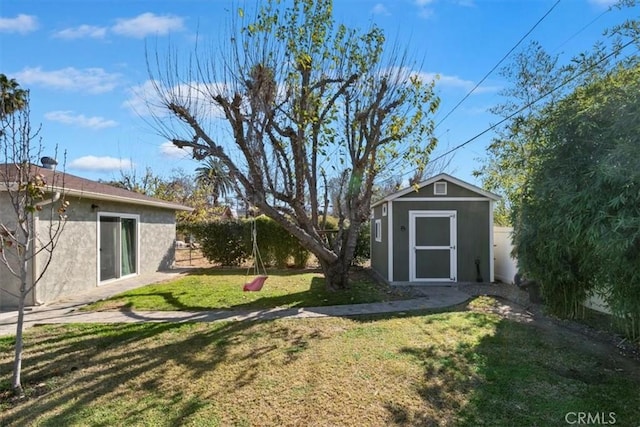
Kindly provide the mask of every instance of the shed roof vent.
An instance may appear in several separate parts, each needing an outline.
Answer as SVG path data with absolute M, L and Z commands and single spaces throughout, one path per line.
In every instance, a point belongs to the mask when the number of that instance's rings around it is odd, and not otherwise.
M 447 182 L 445 181 L 439 181 L 434 183 L 434 195 L 447 195 Z
M 54 170 L 55 168 L 58 163 L 55 159 L 47 156 L 41 158 L 41 161 L 43 168 L 47 169 Z

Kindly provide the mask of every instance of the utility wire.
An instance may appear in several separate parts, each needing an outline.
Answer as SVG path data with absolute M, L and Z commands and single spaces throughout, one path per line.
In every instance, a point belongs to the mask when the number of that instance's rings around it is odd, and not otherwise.
M 596 17 L 591 21 L 585 25 L 575 33 L 572 35 L 558 46 L 557 45 L 556 49 L 553 51 L 556 52 L 576 37 L 585 30 L 592 25 L 603 16 L 607 13 L 611 12 L 612 8 L 610 6 L 609 8 Z
M 435 125 L 435 130 L 443 122 L 466 100 L 505 60 L 535 29 L 556 7 L 560 2 L 562 0 L 557 0 L 551 7 L 534 25 L 527 33 L 522 36 L 519 40 L 500 60 L 463 98 Z
M 510 55 L 536 28 L 557 6 L 561 0 L 557 0 L 551 7 L 517 42 L 495 65 L 453 108 L 441 119 L 440 119 L 434 127 L 434 130 L 438 128 L 475 90 L 505 61 Z M 387 167 L 393 168 L 402 160 L 402 156 L 399 156 L 395 161 L 390 163 Z M 404 176 L 408 173 L 406 172 L 400 176 Z M 439 156 L 438 159 L 444 156 Z
M 557 90 L 558 90 L 599 65 L 610 58 L 616 55 L 625 48 L 634 43 L 638 42 L 638 37 L 628 42 L 604 57 L 583 71 L 564 81 L 564 82 L 550 90 L 534 100 L 528 103 L 519 109 L 488 128 L 462 143 L 433 159 L 428 161 L 428 163 L 436 161 L 467 145 L 488 132 L 494 129 L 498 126 L 514 117 L 518 114 Z

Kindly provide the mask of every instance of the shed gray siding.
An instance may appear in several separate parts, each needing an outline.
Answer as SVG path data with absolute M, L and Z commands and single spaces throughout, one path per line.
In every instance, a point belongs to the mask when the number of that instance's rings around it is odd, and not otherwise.
M 378 242 L 377 248 L 372 238 L 372 249 L 371 268 L 391 284 L 418 283 L 423 284 L 449 282 L 474 282 L 481 278 L 485 283 L 494 280 L 493 239 L 493 204 L 499 196 L 446 174 L 442 173 L 412 187 L 407 188 L 387 196 L 373 205 L 374 222 L 378 217 L 389 221 L 388 227 L 384 227 L 383 242 Z M 446 183 L 446 191 L 439 187 L 440 194 L 435 194 L 435 187 L 440 183 Z M 381 209 L 388 205 L 388 217 L 381 217 Z
M 371 263 L 372 267 L 383 279 L 388 280 L 389 275 L 388 266 L 389 243 L 388 234 L 388 216 L 382 216 L 382 204 L 373 208 L 373 215 L 370 226 L 371 228 L 370 238 L 371 242 Z M 376 220 L 381 220 L 381 242 L 375 241 L 375 226 Z
M 490 205 L 489 201 L 401 201 L 402 197 L 393 202 L 393 224 L 394 245 L 393 262 L 393 282 L 404 282 L 409 281 L 409 211 L 424 211 L 451 210 L 457 212 L 457 282 L 476 281 L 477 276 L 475 262 L 476 257 L 480 260 L 480 271 L 484 280 L 489 281 L 490 265 Z

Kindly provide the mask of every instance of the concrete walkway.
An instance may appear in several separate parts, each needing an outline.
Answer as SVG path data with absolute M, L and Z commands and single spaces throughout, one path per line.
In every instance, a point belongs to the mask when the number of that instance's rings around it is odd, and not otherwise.
M 41 306 L 28 309 L 25 314 L 25 329 L 37 324 L 78 323 L 178 322 L 205 322 L 254 320 L 284 318 L 297 318 L 357 316 L 444 308 L 461 304 L 470 299 L 472 294 L 463 291 L 456 287 L 425 287 L 421 292 L 421 296 L 413 299 L 375 303 L 301 308 L 278 308 L 254 311 L 244 310 L 184 311 L 156 311 L 148 312 L 126 311 L 109 311 L 85 312 L 78 310 L 83 306 L 99 300 L 108 298 L 118 293 L 146 285 L 172 279 L 187 272 L 189 269 L 156 273 L 118 282 L 111 285 L 105 285 L 89 292 Z M 0 336 L 15 335 L 17 312 L 2 312 L 0 316 Z

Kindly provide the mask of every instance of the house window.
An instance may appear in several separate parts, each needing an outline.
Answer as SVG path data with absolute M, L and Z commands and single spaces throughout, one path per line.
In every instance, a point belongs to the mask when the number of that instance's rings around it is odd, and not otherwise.
M 374 225 L 375 223 L 374 231 L 375 241 L 378 242 L 382 242 L 382 230 L 381 221 L 380 219 L 376 219 Z
M 442 181 L 434 183 L 434 195 L 446 195 L 447 193 L 447 182 L 445 181 Z
M 387 204 L 383 204 L 382 207 L 382 216 L 387 216 Z
M 138 273 L 138 230 L 139 216 L 123 214 L 99 214 L 98 247 L 99 282 L 116 279 Z

